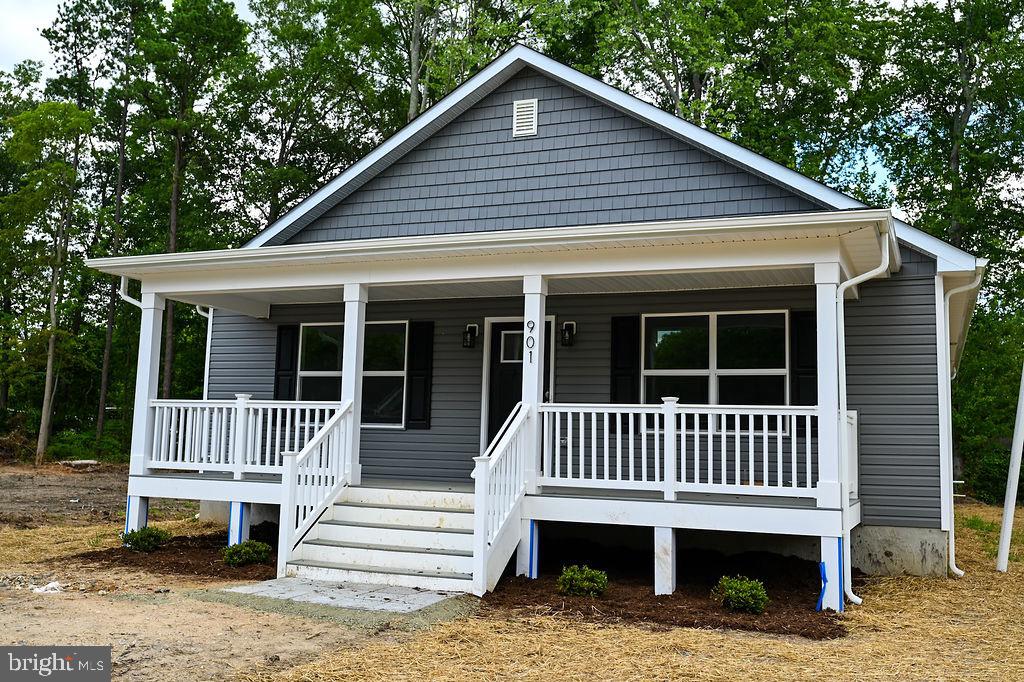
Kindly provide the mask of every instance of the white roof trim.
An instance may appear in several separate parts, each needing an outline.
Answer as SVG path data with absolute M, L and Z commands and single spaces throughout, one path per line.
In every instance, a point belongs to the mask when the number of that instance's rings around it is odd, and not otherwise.
M 310 213 L 327 210 L 321 205 L 347 184 L 358 179 L 389 154 L 420 135 L 429 133 L 432 126 L 443 125 L 465 100 L 484 91 L 488 92 L 508 75 L 527 65 L 550 77 L 683 139 L 696 146 L 806 197 L 814 199 L 833 209 L 866 209 L 866 204 L 741 146 L 526 47 L 518 45 L 502 55 L 348 169 L 298 205 L 248 243 L 243 248 L 260 247 Z M 902 222 L 896 222 L 897 238 L 937 259 L 940 271 L 974 271 L 975 257 Z

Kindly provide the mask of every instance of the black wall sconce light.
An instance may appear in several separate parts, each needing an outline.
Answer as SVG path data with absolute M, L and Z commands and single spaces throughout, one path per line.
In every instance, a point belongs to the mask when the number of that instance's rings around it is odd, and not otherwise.
M 466 325 L 465 331 L 463 332 L 462 347 L 467 349 L 471 349 L 475 347 L 475 341 L 479 333 L 479 325 L 470 323 Z
M 573 346 L 575 337 L 577 333 L 577 323 L 573 321 L 567 321 L 562 323 L 561 327 L 560 338 L 561 345 L 567 347 Z

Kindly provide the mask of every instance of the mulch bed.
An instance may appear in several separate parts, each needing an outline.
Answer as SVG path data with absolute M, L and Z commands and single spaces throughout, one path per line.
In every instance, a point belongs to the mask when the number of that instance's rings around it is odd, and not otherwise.
M 536 579 L 516 577 L 503 581 L 494 592 L 484 598 L 484 609 L 527 611 L 535 615 L 556 615 L 582 619 L 592 622 L 624 622 L 656 626 L 711 628 L 728 628 L 786 635 L 796 635 L 816 640 L 832 639 L 844 636 L 847 630 L 835 614 L 814 611 L 815 602 L 808 604 L 806 592 L 793 589 L 768 589 L 772 600 L 767 611 L 760 615 L 736 613 L 726 610 L 710 598 L 710 591 L 694 585 L 682 585 L 673 595 L 655 596 L 652 583 L 636 581 L 611 581 L 605 594 L 599 598 L 564 596 L 557 593 L 554 576 L 542 576 Z
M 224 563 L 221 552 L 226 545 L 226 536 L 223 532 L 194 536 L 175 536 L 164 545 L 150 553 L 136 552 L 118 547 L 84 553 L 76 556 L 75 560 L 84 564 L 97 565 L 107 568 L 116 567 L 130 568 L 167 576 L 186 576 L 192 579 L 229 580 L 267 580 L 275 577 L 276 571 L 273 556 L 270 563 L 233 567 Z

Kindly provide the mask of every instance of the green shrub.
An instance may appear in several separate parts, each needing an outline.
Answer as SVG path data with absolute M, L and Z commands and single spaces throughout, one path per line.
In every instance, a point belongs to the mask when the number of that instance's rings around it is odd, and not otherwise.
M 557 589 L 560 594 L 576 596 L 600 596 L 606 590 L 608 583 L 607 573 L 585 566 L 572 565 L 564 568 L 557 581 Z
M 763 613 L 769 604 L 769 598 L 764 586 L 761 581 L 739 576 L 734 577 L 722 576 L 712 592 L 712 597 L 719 601 L 725 608 L 734 611 L 758 614 Z
M 124 547 L 132 551 L 143 552 L 152 552 L 172 538 L 172 534 L 170 532 L 157 527 L 147 526 L 134 531 L 121 534 L 122 543 Z
M 268 563 L 270 559 L 272 551 L 272 547 L 265 543 L 254 540 L 247 540 L 238 544 L 226 548 L 222 551 L 224 562 L 230 566 L 236 567 L 260 563 Z

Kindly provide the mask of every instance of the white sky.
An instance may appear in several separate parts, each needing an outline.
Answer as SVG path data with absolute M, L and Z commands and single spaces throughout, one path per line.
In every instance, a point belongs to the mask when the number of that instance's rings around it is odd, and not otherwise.
M 55 16 L 60 0 L 0 0 L 0 69 L 8 71 L 17 63 L 26 59 L 34 59 L 42 61 L 45 67 L 49 67 L 51 62 L 48 52 L 48 45 L 39 32 L 50 24 Z M 233 0 L 243 18 L 249 16 L 247 0 Z M 171 0 L 165 0 L 165 4 L 170 5 Z

